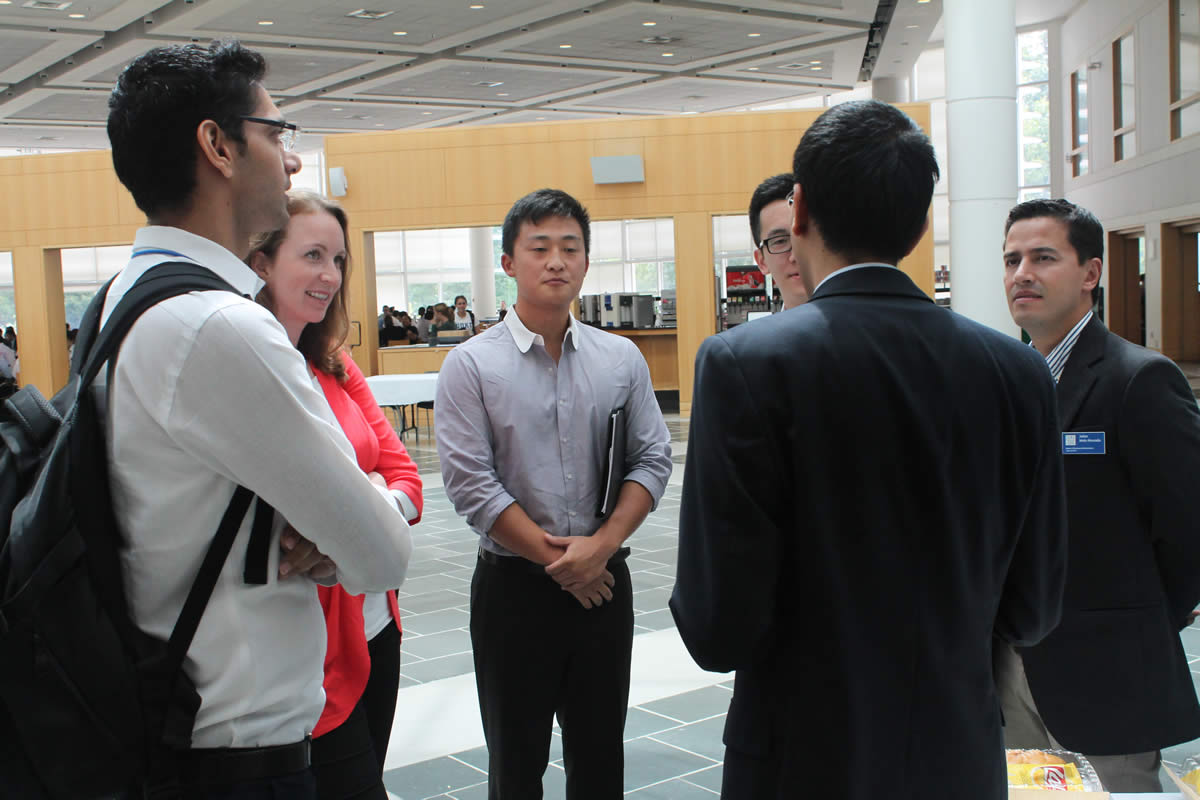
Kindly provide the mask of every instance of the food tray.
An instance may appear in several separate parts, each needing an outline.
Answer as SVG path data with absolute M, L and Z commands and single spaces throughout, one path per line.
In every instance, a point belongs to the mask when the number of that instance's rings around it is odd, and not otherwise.
M 1034 766 L 1028 771 L 1030 780 L 1022 782 L 1012 782 L 1013 770 L 1009 770 L 1010 776 L 1009 789 L 1085 792 L 1102 792 L 1103 787 L 1095 770 L 1088 760 L 1081 754 L 1065 750 L 1043 749 L 1041 750 L 1006 750 L 1010 767 L 1014 758 L 1030 759 Z M 1057 765 L 1037 764 L 1039 754 L 1051 757 L 1061 763 L 1074 765 L 1080 780 L 1080 784 L 1068 784 L 1067 770 Z M 1019 763 L 1028 765 L 1031 761 L 1020 761 Z

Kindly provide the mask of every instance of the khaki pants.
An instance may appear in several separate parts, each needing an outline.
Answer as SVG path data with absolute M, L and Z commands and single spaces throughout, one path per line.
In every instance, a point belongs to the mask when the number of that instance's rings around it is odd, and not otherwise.
M 1038 711 L 1029 687 L 1021 657 L 1009 644 L 996 639 L 994 643 L 994 674 L 1005 722 L 1005 747 L 1011 749 L 1067 749 L 1056 740 L 1045 725 Z M 1144 752 L 1111 756 L 1098 756 L 1083 754 L 1095 769 L 1105 789 L 1110 792 L 1163 792 L 1159 775 L 1161 764 L 1161 751 Z

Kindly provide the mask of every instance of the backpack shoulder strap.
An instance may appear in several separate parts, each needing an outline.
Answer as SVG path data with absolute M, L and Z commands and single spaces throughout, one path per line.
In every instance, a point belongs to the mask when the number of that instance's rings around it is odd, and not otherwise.
M 89 385 L 103 364 L 111 358 L 134 323 L 146 310 L 164 300 L 196 290 L 221 290 L 237 293 L 233 286 L 206 268 L 190 262 L 169 262 L 150 269 L 125 293 L 96 337 L 94 343 L 89 342 L 89 351 L 80 360 L 81 387 Z

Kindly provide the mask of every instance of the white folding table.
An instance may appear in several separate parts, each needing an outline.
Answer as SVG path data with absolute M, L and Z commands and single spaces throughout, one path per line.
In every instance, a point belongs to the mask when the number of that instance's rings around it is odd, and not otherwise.
M 409 430 L 417 431 L 416 418 L 416 404 L 435 400 L 438 373 L 422 373 L 420 374 L 395 374 L 370 376 L 366 380 L 378 404 L 382 407 L 391 407 L 400 411 L 401 419 L 400 436 Z M 412 425 L 408 423 L 406 409 L 412 408 Z

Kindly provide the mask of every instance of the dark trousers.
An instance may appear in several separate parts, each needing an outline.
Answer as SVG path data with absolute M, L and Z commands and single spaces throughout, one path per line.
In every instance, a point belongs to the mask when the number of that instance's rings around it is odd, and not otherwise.
M 482 721 L 489 754 L 489 800 L 535 800 L 542 797 L 542 777 L 548 763 L 552 727 L 556 713 L 562 730 L 567 799 L 572 800 L 606 800 L 623 797 L 623 733 L 628 701 L 633 630 L 632 592 L 628 568 L 622 559 L 609 562 L 615 581 L 612 601 L 588 610 L 550 578 L 530 569 L 530 562 L 515 557 L 497 565 L 479 560 L 472 580 L 470 628 Z
M 352 712 L 342 724 L 312 741 L 312 769 L 316 779 L 318 800 L 388 800 L 382 778 L 383 764 L 393 719 L 398 690 L 400 633 L 392 623 L 367 643 L 370 656 L 370 676 L 363 694 Z
M 746 754 L 726 747 L 723 767 L 721 797 L 726 800 L 777 800 L 791 795 L 797 791 L 796 787 L 784 787 L 781 782 L 782 766 L 778 758 L 762 758 Z
M 230 785 L 217 785 L 184 788 L 183 796 L 187 800 L 317 800 L 316 785 L 311 770 L 306 770 L 290 775 L 263 779 Z

